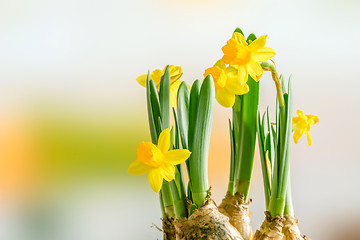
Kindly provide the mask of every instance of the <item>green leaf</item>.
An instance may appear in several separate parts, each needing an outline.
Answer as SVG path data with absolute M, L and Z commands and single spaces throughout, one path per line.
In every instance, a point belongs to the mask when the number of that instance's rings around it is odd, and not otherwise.
M 189 121 L 188 140 L 188 149 L 191 148 L 193 139 L 193 136 L 195 128 L 196 119 L 197 115 L 198 103 L 200 91 L 201 83 L 199 80 L 197 80 L 193 83 L 190 94 L 189 111 Z
M 282 90 L 284 94 L 287 93 L 285 85 L 285 80 L 283 74 L 281 74 L 279 78 L 282 88 Z
M 156 128 L 154 122 L 154 118 L 151 101 L 151 97 L 150 82 L 150 71 L 149 71 L 147 76 L 146 87 L 147 109 L 148 111 L 148 117 L 149 125 L 151 136 L 152 142 L 155 144 L 157 144 L 158 136 L 157 138 Z
M 241 126 L 240 128 L 241 122 L 241 116 L 242 110 L 241 112 L 242 106 L 243 96 L 236 95 L 235 97 L 235 101 L 234 105 L 232 109 L 233 124 L 232 125 L 233 130 L 234 146 L 234 169 L 230 170 L 237 174 L 240 163 L 239 164 L 240 158 L 240 132 Z M 236 180 L 237 176 L 236 174 L 235 180 Z
M 208 156 L 211 132 L 215 99 L 215 88 L 213 79 L 211 75 L 208 75 L 204 80 L 202 84 L 198 101 L 198 106 L 194 131 L 193 139 L 190 151 L 192 152 L 189 159 L 191 184 L 193 200 L 198 206 L 202 206 L 207 196 L 209 187 L 208 184 Z M 192 103 L 190 100 L 190 107 Z
M 153 117 L 153 121 L 155 129 L 156 134 L 156 138 L 158 138 L 161 132 L 161 116 L 159 99 L 158 94 L 156 87 L 156 86 L 153 80 L 151 80 L 149 84 L 150 90 L 150 95 L 151 105 Z
M 249 76 L 248 83 L 250 90 L 248 93 L 242 96 L 241 114 L 239 119 L 237 119 L 239 128 L 239 136 L 237 136 L 239 142 L 237 151 L 239 151 L 239 166 L 237 179 L 242 185 L 238 184 L 237 192 L 244 193 L 246 200 L 249 192 L 250 183 L 252 172 L 254 158 L 256 139 L 256 123 L 258 107 L 259 95 L 259 82 L 257 82 Z
M 173 113 L 173 115 L 175 123 L 175 141 L 174 148 L 176 149 L 180 149 L 180 136 L 179 131 L 178 122 L 175 109 L 173 108 L 172 107 Z
M 252 41 L 253 41 L 257 39 L 254 33 L 251 33 L 246 40 L 249 45 L 251 40 Z
M 188 149 L 188 142 L 189 122 L 189 99 L 190 91 L 186 83 L 187 82 L 182 82 L 179 88 L 177 98 L 177 109 L 179 121 L 179 127 L 182 144 L 183 148 Z
M 281 187 L 280 191 L 282 192 L 286 191 L 287 181 L 288 183 L 288 177 L 290 169 L 290 158 L 289 160 L 290 145 L 292 133 L 292 108 L 293 102 L 292 91 L 293 93 L 292 84 L 292 74 L 289 78 L 288 87 L 288 93 L 284 95 L 285 102 L 286 106 L 286 133 L 284 145 L 285 145 L 284 150 L 285 148 L 284 165 L 284 173 L 282 177 L 283 186 Z
M 170 134 L 170 149 L 173 149 L 174 139 L 174 127 L 171 127 Z
M 190 215 L 191 217 L 192 213 L 199 207 L 194 203 L 193 203 L 190 208 Z
M 264 129 L 265 126 L 262 124 L 264 120 L 261 121 L 260 117 L 260 113 L 258 110 L 257 115 L 257 124 L 258 140 L 260 156 L 262 173 L 263 177 L 264 190 L 265 194 L 266 210 L 268 210 L 268 207 L 270 199 L 271 187 L 268 170 L 266 163 L 266 157 L 265 138 L 266 140 Z M 264 119 L 265 115 L 264 113 L 262 119 Z
M 182 164 L 178 164 L 180 165 L 176 165 L 175 181 L 179 191 L 181 199 L 185 199 L 186 197 L 186 192 L 184 179 L 183 175 Z M 180 149 L 180 136 L 179 131 L 178 122 L 175 110 L 173 107 L 173 112 L 175 123 L 175 149 Z
M 234 32 L 236 32 L 241 33 L 244 37 L 244 35 L 243 31 L 239 28 L 236 28 Z
M 191 149 L 193 140 L 193 136 L 196 122 L 197 111 L 198 105 L 198 101 L 200 92 L 201 82 L 197 79 L 193 84 L 190 92 L 189 109 L 188 131 L 187 137 L 188 135 L 187 144 L 187 149 Z M 190 171 L 191 171 L 189 163 L 189 158 L 187 161 L 186 159 L 186 164 L 189 177 L 190 175 Z M 190 192 L 191 190 L 191 178 L 189 178 L 189 182 L 188 191 Z M 187 195 L 191 197 L 191 195 L 189 194 Z
M 235 180 L 235 167 L 234 150 L 235 144 L 234 137 L 234 133 L 232 125 L 230 118 L 228 121 L 229 125 L 230 144 L 231 150 L 231 154 L 230 171 L 230 178 L 229 180 L 234 182 Z
M 269 144 L 268 148 L 269 152 L 269 160 L 270 158 L 272 173 L 273 171 L 274 166 L 275 150 L 275 136 L 272 125 L 270 119 L 269 108 L 268 106 L 266 113 L 267 119 L 267 123 L 269 138 Z
M 160 86 L 159 96 L 161 112 L 162 128 L 162 130 L 169 128 L 170 130 L 170 69 L 169 65 L 168 65 L 165 70 L 164 74 L 161 79 Z

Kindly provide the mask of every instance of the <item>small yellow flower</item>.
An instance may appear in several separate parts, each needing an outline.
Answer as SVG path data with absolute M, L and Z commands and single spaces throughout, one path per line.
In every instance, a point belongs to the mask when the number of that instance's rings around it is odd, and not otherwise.
M 258 38 L 249 44 L 248 45 L 244 37 L 241 33 L 235 32 L 232 37 L 222 49 L 224 55 L 222 59 L 225 63 L 233 66 L 237 66 L 239 72 L 239 76 L 244 79 L 240 80 L 246 82 L 249 74 L 254 80 L 258 81 L 263 74 L 263 70 L 259 62 L 264 62 L 272 58 L 276 54 L 273 49 L 265 46 L 266 42 L 266 36 L 262 36 Z
M 158 141 L 158 146 L 150 142 L 141 142 L 137 149 L 137 159 L 129 166 L 128 170 L 129 174 L 140 175 L 148 173 L 148 178 L 151 186 L 154 191 L 158 193 L 162 187 L 163 179 L 167 181 L 172 181 L 175 177 L 175 169 L 174 165 L 177 165 L 187 160 L 191 154 L 189 150 L 183 149 L 169 150 L 170 146 L 170 132 L 168 128 L 161 132 Z
M 235 100 L 235 95 L 241 95 L 247 93 L 249 90 L 249 88 L 245 81 L 241 81 L 244 77 L 239 78 L 237 68 L 229 66 L 228 68 L 222 60 L 218 60 L 214 66 L 205 70 L 204 77 L 211 74 L 214 80 L 215 88 L 215 96 L 217 100 L 222 106 L 227 107 L 233 107 Z
M 311 136 L 310 134 L 311 126 L 319 122 L 319 118 L 317 116 L 311 115 L 304 115 L 303 111 L 301 110 L 297 110 L 298 117 L 293 117 L 292 125 L 294 133 L 294 134 L 293 138 L 296 145 L 303 134 L 305 132 L 308 141 L 308 145 L 311 146 L 312 142 L 311 141 Z
M 182 70 L 180 66 L 178 66 L 170 65 L 170 104 L 175 107 L 176 107 L 177 94 L 179 86 L 180 86 L 181 82 L 180 77 L 183 75 Z M 152 72 L 151 71 L 150 77 L 154 82 L 159 92 L 160 86 L 161 78 L 164 74 L 166 68 L 165 66 L 164 70 L 157 69 Z M 147 74 L 143 74 L 136 79 L 138 83 L 144 87 L 146 87 Z

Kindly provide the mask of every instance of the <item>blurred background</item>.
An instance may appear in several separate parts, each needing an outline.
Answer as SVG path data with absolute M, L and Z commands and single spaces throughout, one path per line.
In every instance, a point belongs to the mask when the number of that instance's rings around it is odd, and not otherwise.
M 302 233 L 313 239 L 360 239 L 360 194 L 359 121 L 360 85 L 358 73 L 360 50 L 359 12 L 360 2 L 356 0 L 304 0 L 300 1 L 268 0 L 247 1 L 239 0 L 90 0 L 65 0 L 61 1 L 39 0 L 1 0 L 0 5 L 0 240 L 75 240 L 162 239 L 162 235 L 153 225 L 161 226 L 158 196 L 151 190 L 146 176 L 132 176 L 127 173 L 128 166 L 136 157 L 136 148 L 140 141 L 150 141 L 146 112 L 145 89 L 136 82 L 136 77 L 150 70 L 163 69 L 168 63 L 183 67 L 182 79 L 190 83 L 197 79 L 201 79 L 205 69 L 212 66 L 222 55 L 221 49 L 236 27 L 241 27 L 245 34 L 268 35 L 267 45 L 278 52 L 274 58 L 280 72 L 287 76 L 294 74 L 294 108 L 319 116 L 321 122 L 312 128 L 313 146 L 308 147 L 305 138 L 292 147 L 292 182 L 295 211 Z M 215 200 L 219 203 L 226 192 L 230 154 L 227 122 L 231 112 L 216 103 L 210 150 L 209 176 Z M 265 208 L 259 157 L 256 152 L 251 193 L 252 226 L 255 231 L 263 221 Z M 261 111 L 269 105 L 274 112 L 275 88 L 269 75 L 265 74 L 261 81 Z

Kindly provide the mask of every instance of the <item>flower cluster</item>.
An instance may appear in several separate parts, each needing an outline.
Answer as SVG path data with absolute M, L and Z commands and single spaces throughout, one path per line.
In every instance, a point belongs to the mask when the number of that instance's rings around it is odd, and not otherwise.
M 222 49 L 224 56 L 213 67 L 206 69 L 204 76 L 211 74 L 214 80 L 216 89 L 215 96 L 218 102 L 225 107 L 233 107 L 235 100 L 235 95 L 241 95 L 246 93 L 250 90 L 247 84 L 248 76 L 258 82 L 263 73 L 263 70 L 260 63 L 269 60 L 276 54 L 274 50 L 265 46 L 267 36 L 262 36 L 249 43 L 246 41 L 244 35 L 235 31 L 232 37 Z

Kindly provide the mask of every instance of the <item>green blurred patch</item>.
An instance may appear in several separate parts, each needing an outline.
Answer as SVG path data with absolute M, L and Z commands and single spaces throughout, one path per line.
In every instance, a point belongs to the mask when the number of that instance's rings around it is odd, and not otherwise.
M 146 115 L 137 115 L 133 112 L 127 113 L 123 113 L 120 117 L 112 114 L 97 116 L 90 116 L 83 114 L 75 114 L 63 110 L 61 113 L 51 114 L 44 112 L 36 114 L 35 127 L 36 141 L 39 154 L 41 166 L 45 181 L 68 181 L 72 182 L 76 180 L 100 178 L 123 178 L 128 176 L 127 169 L 129 165 L 136 157 L 136 148 L 141 141 L 147 141 L 150 139 Z

